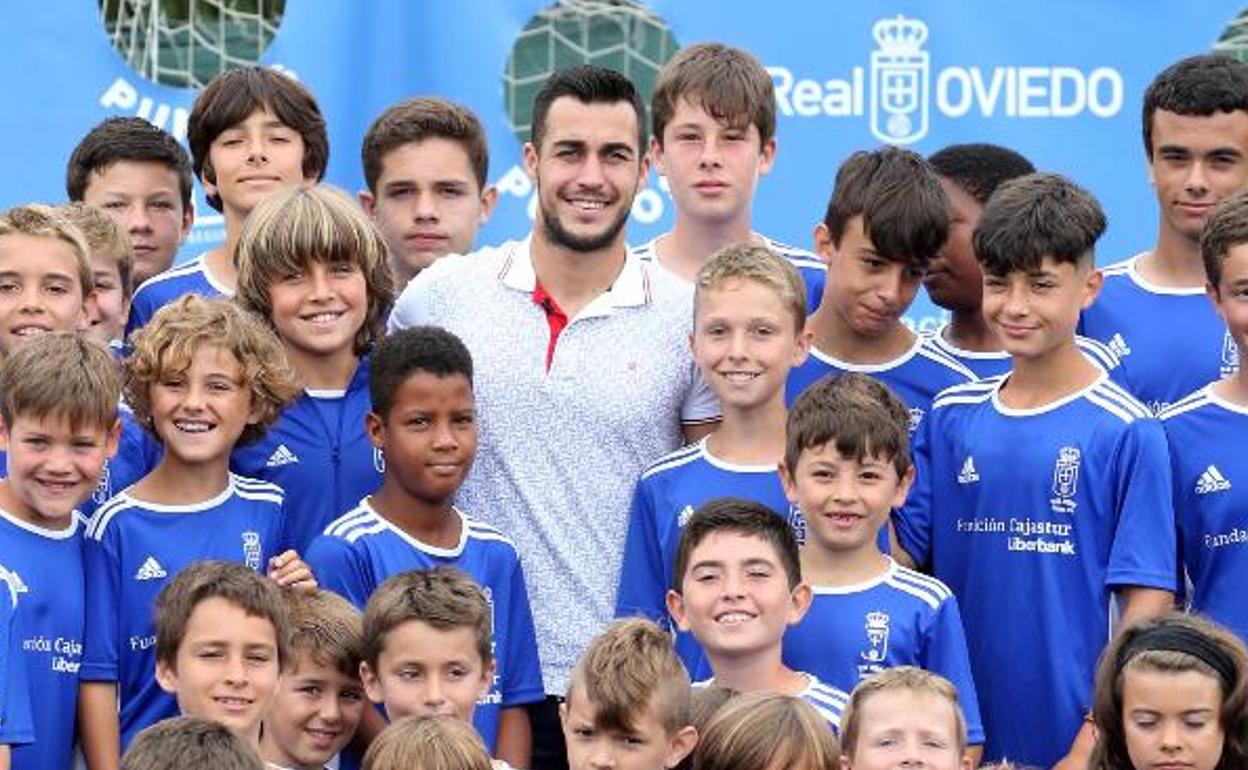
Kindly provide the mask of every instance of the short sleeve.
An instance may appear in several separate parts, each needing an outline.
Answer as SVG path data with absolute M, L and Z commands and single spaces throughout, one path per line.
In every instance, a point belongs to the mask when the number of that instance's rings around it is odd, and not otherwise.
M 85 580 L 85 611 L 83 660 L 80 670 L 80 678 L 85 681 L 117 682 L 119 677 L 119 647 L 121 600 L 121 564 L 117 528 L 113 527 L 98 531 L 94 528 L 88 529 L 83 548 L 83 560 Z M 105 523 L 97 518 L 96 524 Z
M 899 545 L 918 565 L 929 565 L 931 560 L 932 500 L 932 481 L 931 462 L 934 414 L 930 414 L 921 423 L 914 436 L 912 454 L 915 470 L 915 479 L 903 507 L 893 512 L 893 521 Z
M 665 562 L 656 520 L 656 512 L 651 485 L 643 478 L 637 482 L 630 508 L 629 526 L 626 538 L 616 602 L 615 617 L 643 616 L 657 622 L 663 619 L 666 613 L 665 600 L 671 566 Z
M 689 389 L 681 406 L 681 424 L 696 424 L 714 422 L 720 419 L 722 414 L 719 402 L 699 368 L 691 362 L 689 365 L 692 370 Z
M 1154 419 L 1137 419 L 1127 425 L 1120 438 L 1114 455 L 1114 501 L 1116 524 L 1105 581 L 1110 587 L 1137 586 L 1173 591 L 1175 586 L 1177 548 L 1171 468 L 1167 443 L 1160 423 Z
M 17 624 L 17 596 L 12 586 L 3 578 L 8 572 L 0 566 L 0 744 L 7 745 L 27 744 L 35 740 L 30 705 L 31 700 L 25 662 L 20 653 L 22 636 Z
M 964 630 L 956 597 L 951 595 L 937 607 L 926 632 L 923 667 L 946 678 L 956 687 L 967 725 L 969 744 L 982 744 L 985 738 Z
M 517 556 L 510 578 L 509 593 L 507 648 L 505 652 L 504 675 L 500 680 L 501 704 L 503 708 L 539 701 L 545 697 L 534 623 L 522 569 Z

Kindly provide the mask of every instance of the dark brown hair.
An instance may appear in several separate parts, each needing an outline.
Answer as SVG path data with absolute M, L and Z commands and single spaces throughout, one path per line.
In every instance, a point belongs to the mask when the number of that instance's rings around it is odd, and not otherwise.
M 700 107 L 717 120 L 732 125 L 753 125 L 757 128 L 760 144 L 764 144 L 774 136 L 776 124 L 776 100 L 772 79 L 758 59 L 747 51 L 720 43 L 709 42 L 695 44 L 681 49 L 661 69 L 652 94 L 652 135 L 662 144 L 665 127 L 671 120 L 682 99 Z
M 761 539 L 772 547 L 785 573 L 790 590 L 801 582 L 799 549 L 794 532 L 786 520 L 766 506 L 755 501 L 738 498 L 723 497 L 706 502 L 694 512 L 681 533 L 676 556 L 672 589 L 680 594 L 693 550 L 710 535 L 717 532 L 727 532 Z
M 386 154 L 408 143 L 419 143 L 431 138 L 442 138 L 459 144 L 466 154 L 480 192 L 486 188 L 489 158 L 485 132 L 476 115 L 468 108 L 451 101 L 435 97 L 418 97 L 402 101 L 386 109 L 371 125 L 364 137 L 361 149 L 361 157 L 365 182 L 370 192 L 377 193 L 376 186 L 381 176 Z
M 786 426 L 785 467 L 793 475 L 802 452 L 831 444 L 842 456 L 860 461 L 870 457 L 879 457 L 893 464 L 900 478 L 910 468 L 909 439 L 910 411 L 889 387 L 865 374 L 849 372 L 825 376 L 800 394 L 789 413 Z

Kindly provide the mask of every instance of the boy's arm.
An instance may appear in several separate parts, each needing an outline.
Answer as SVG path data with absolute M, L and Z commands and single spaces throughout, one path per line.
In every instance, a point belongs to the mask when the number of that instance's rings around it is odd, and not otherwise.
M 80 737 L 88 770 L 118 770 L 120 759 L 120 731 L 117 704 L 117 685 L 112 682 L 82 682 L 79 689 L 78 710 Z
M 722 413 L 718 400 L 699 368 L 690 361 L 691 377 L 690 385 L 680 409 L 681 430 L 686 443 L 692 444 L 713 433 L 719 425 Z
M 500 708 L 495 756 L 514 768 L 529 768 L 531 763 L 532 733 L 527 710 L 524 705 Z
M 638 481 L 633 496 L 617 594 L 615 617 L 643 616 L 657 622 L 666 617 L 667 577 L 672 565 L 665 563 L 656 521 L 653 487 L 643 478 Z

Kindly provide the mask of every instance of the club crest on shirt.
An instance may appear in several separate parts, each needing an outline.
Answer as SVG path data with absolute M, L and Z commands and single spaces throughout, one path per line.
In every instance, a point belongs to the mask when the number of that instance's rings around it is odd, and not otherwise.
M 867 646 L 860 655 L 861 662 L 858 667 L 861 676 L 865 677 L 883 670 L 888 653 L 890 617 L 886 612 L 880 611 L 867 612 L 865 619 L 865 629 L 867 640 Z
M 373 453 L 374 467 L 377 472 L 385 474 L 385 457 L 380 447 L 373 447 Z
M 257 571 L 261 570 L 261 539 L 259 534 L 254 531 L 243 531 L 242 536 L 244 563 L 247 567 Z
M 1079 448 L 1066 446 L 1059 449 L 1054 471 L 1052 491 L 1054 496 L 1050 501 L 1052 510 L 1057 513 L 1072 514 L 1078 506 L 1074 498 L 1076 494 L 1081 454 Z
M 794 533 L 794 535 L 799 546 L 804 545 L 806 541 L 807 527 L 806 521 L 799 507 L 795 504 L 790 503 L 787 519 Z
M 109 462 L 106 461 L 103 466 L 99 481 L 92 493 L 92 500 L 98 504 L 102 504 L 111 498 L 111 471 L 109 466 Z
M 1238 350 L 1231 334 L 1228 330 L 1225 334 L 1222 351 L 1220 372 L 1222 377 L 1230 377 L 1238 372 L 1239 364 Z

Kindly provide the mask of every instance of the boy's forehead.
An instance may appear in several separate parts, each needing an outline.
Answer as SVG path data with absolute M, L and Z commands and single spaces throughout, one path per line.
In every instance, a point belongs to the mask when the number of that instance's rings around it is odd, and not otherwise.
M 413 618 L 401 622 L 384 635 L 382 653 L 399 660 L 412 661 L 458 659 L 469 659 L 480 661 L 474 629 L 466 625 L 457 625 L 446 628 L 439 628 L 423 620 Z
M 98 440 L 106 437 L 112 426 L 98 425 L 88 420 L 76 424 L 67 410 L 57 410 L 42 414 L 27 410 L 13 415 L 10 432 L 17 433 L 27 432 L 66 437 L 90 437 Z
M 690 552 L 690 566 L 709 563 L 728 563 L 764 561 L 774 564 L 779 562 L 779 555 L 774 545 L 761 534 L 737 530 L 717 530 L 707 534 Z
M 445 177 L 452 174 L 474 183 L 476 179 L 468 151 L 462 142 L 448 137 L 428 136 L 391 147 L 381 155 L 379 179 L 384 183 L 395 178 L 405 179 L 411 177 Z
M 223 641 L 235 641 L 245 644 L 276 644 L 276 628 L 270 618 L 254 614 L 238 603 L 222 596 L 209 596 L 196 603 L 188 616 L 186 631 L 187 637 L 194 631 L 201 636 Z
M 33 235 L 17 232 L 0 234 L 0 269 L 10 270 L 24 268 L 23 272 L 54 273 L 65 273 L 76 278 L 78 262 L 76 254 L 69 244 L 58 237 L 51 235 Z
M 174 168 L 158 160 L 118 159 L 96 168 L 87 177 L 84 192 L 84 198 L 88 204 L 92 195 L 97 192 L 104 194 L 115 192 L 140 193 L 177 192 L 180 188 L 179 176 Z
M 725 128 L 749 129 L 753 124 L 748 113 L 744 110 L 729 114 L 724 106 L 717 103 L 715 97 L 704 92 L 682 94 L 676 101 L 669 125 L 678 125 L 686 123 L 700 122 L 707 119 L 712 120 Z

